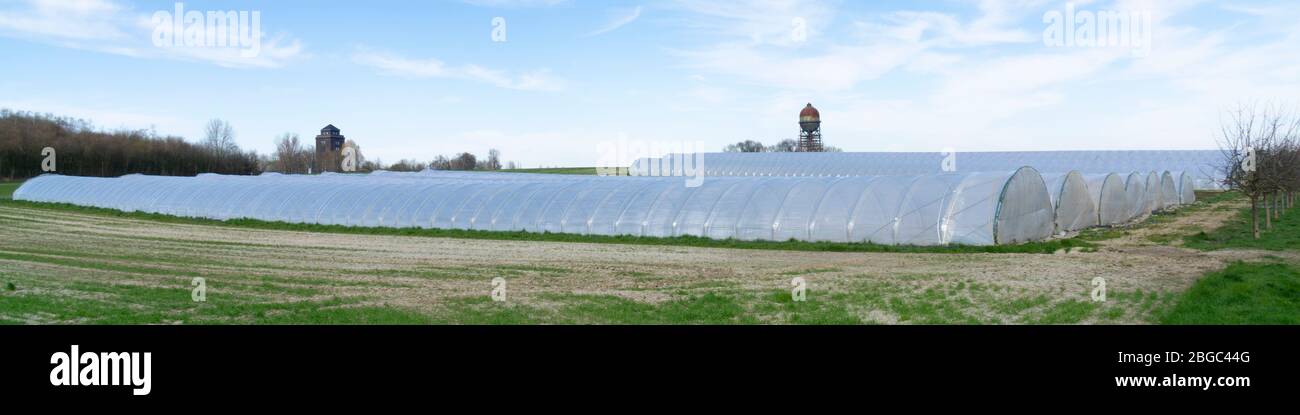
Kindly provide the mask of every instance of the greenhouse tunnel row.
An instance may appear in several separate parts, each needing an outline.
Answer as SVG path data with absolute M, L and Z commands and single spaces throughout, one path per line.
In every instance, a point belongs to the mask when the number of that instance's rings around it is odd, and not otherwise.
M 129 176 L 105 178 L 46 175 L 27 181 L 14 193 L 14 199 L 221 220 L 244 218 L 279 222 L 353 226 L 545 232 L 593 235 L 625 235 L 655 237 L 689 236 L 743 240 L 863 242 L 893 245 L 994 245 L 1040 240 L 1094 226 L 1122 224 L 1153 212 L 1194 201 L 1194 178 L 1186 173 L 1083 174 L 1076 171 L 1042 174 L 1028 166 L 1006 171 L 833 177 L 725 176 L 704 178 L 695 186 L 685 177 L 615 177 L 508 173 L 427 171 L 415 173 L 380 172 L 357 174 L 227 176 L 206 174 L 195 177 Z

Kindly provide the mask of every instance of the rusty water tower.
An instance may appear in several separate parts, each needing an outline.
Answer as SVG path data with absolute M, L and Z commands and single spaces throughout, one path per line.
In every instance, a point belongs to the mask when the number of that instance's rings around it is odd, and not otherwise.
M 804 109 L 800 112 L 799 119 L 799 123 L 801 130 L 796 151 L 803 152 L 819 152 L 823 151 L 820 128 L 820 115 L 818 110 L 808 103 Z

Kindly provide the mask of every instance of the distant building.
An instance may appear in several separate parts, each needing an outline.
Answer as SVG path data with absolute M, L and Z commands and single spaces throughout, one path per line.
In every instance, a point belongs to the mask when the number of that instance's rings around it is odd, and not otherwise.
M 331 124 L 325 127 L 321 130 L 321 134 L 316 137 L 316 161 L 313 170 L 318 173 L 325 172 L 338 172 L 341 170 L 342 150 L 346 140 L 339 129 Z
M 795 151 L 802 152 L 820 152 L 824 151 L 820 127 L 820 112 L 809 103 L 801 111 L 799 116 L 800 134 L 797 147 Z

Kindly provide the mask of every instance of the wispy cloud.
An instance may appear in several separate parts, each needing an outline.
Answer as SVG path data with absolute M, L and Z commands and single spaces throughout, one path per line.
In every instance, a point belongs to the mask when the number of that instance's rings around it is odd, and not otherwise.
M 850 90 L 863 82 L 878 79 L 898 69 L 936 71 L 961 61 L 952 49 L 1012 43 L 1030 43 L 1040 39 L 1038 34 L 1022 30 L 1015 25 L 1028 11 L 1010 6 L 1042 3 L 1041 0 L 1003 1 L 983 1 L 976 5 L 979 12 L 974 18 L 964 18 L 956 14 L 918 11 L 897 11 L 865 16 L 852 16 L 841 11 L 834 2 L 816 1 L 799 3 L 775 0 L 752 0 L 720 3 L 679 0 L 678 6 L 688 13 L 684 23 L 688 29 L 707 30 L 717 42 L 678 52 L 689 66 L 737 79 L 783 88 L 825 92 Z M 804 27 L 795 27 L 795 19 Z
M 0 9 L 0 35 L 69 48 L 147 59 L 169 59 L 209 63 L 232 68 L 272 68 L 282 66 L 293 60 L 306 56 L 301 41 L 279 32 L 269 39 L 263 39 L 258 46 L 258 53 L 248 56 L 238 48 L 189 46 L 175 47 L 158 47 L 153 42 L 154 23 L 151 18 L 155 10 L 138 10 L 112 0 L 27 0 L 12 3 L 6 8 Z M 168 13 L 173 9 L 159 9 Z
M 962 143 L 986 149 L 1061 148 L 1205 147 L 1216 109 L 1239 100 L 1294 96 L 1300 88 L 1300 56 L 1294 42 L 1300 39 L 1299 6 L 1239 7 L 1215 5 L 1194 0 L 1077 2 L 1078 10 L 1115 10 L 1151 12 L 1154 41 L 1150 56 L 1138 59 L 1125 48 L 1050 48 L 1041 44 L 1043 12 L 1064 9 L 1064 2 L 1036 0 L 966 2 L 960 9 L 870 11 L 841 9 L 842 4 L 830 2 L 801 3 L 757 0 L 718 3 L 678 0 L 683 30 L 704 32 L 708 40 L 673 51 L 681 65 L 708 75 L 705 85 L 685 84 L 680 93 L 717 106 L 749 105 L 753 111 L 784 119 L 793 103 L 809 99 L 824 105 L 824 114 L 838 114 L 835 130 L 847 137 L 889 137 L 894 139 L 867 143 L 867 149 L 923 150 Z M 1232 19 L 1217 27 L 1176 19 L 1198 9 L 1206 8 L 1238 10 L 1243 18 L 1271 19 L 1276 23 L 1247 28 Z M 788 34 L 790 16 L 807 16 L 808 36 L 805 42 L 794 41 Z M 1097 112 L 1097 88 L 1109 91 L 1102 101 L 1124 109 Z M 746 92 L 734 96 L 712 93 L 722 84 Z M 878 89 L 892 92 L 886 97 L 876 96 Z
M 492 69 L 473 64 L 449 65 L 435 58 L 410 58 L 386 52 L 379 52 L 362 49 L 353 54 L 352 59 L 355 63 L 377 69 L 383 74 L 413 78 L 434 78 L 467 80 L 484 83 L 503 88 L 528 91 L 559 91 L 565 89 L 567 83 L 561 79 L 551 76 L 549 70 L 541 69 L 515 74 L 506 71 Z
M 0 31 L 11 36 L 30 38 L 45 38 L 56 40 L 118 39 L 125 36 L 118 23 L 104 17 L 116 16 L 123 11 L 123 7 L 108 0 L 30 0 L 22 3 L 12 3 L 10 8 L 0 11 Z
M 793 1 L 787 0 L 741 0 L 723 1 L 701 0 L 676 0 L 666 8 L 685 12 L 688 17 L 680 22 L 686 30 L 696 32 L 708 38 L 733 39 L 746 40 L 750 43 L 784 46 L 797 46 L 803 42 L 792 39 L 793 21 L 797 19 L 807 24 L 807 40 L 816 39 L 821 32 L 821 28 L 829 24 L 834 18 L 836 9 L 833 2 L 825 0 Z
M 635 8 L 622 12 L 600 28 L 587 34 L 587 36 L 595 36 L 613 31 L 618 29 L 637 20 L 640 17 L 643 10 L 642 6 L 636 6 Z

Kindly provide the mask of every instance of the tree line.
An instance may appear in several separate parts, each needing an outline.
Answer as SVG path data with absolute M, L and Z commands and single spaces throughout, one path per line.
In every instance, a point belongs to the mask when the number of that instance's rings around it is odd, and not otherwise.
M 492 171 L 519 168 L 515 162 L 502 162 L 500 150 L 490 148 L 487 158 L 481 159 L 473 153 L 464 152 L 452 157 L 441 155 L 431 161 L 425 162 L 414 159 L 403 159 L 389 165 L 380 160 L 368 160 L 364 156 L 359 145 L 349 138 L 344 146 L 354 149 L 357 162 L 357 172 L 367 172 L 381 170 L 404 172 L 415 172 L 427 169 L 439 170 L 480 171 Z M 310 147 L 303 143 L 298 134 L 286 133 L 276 139 L 276 151 L 262 162 L 265 171 L 293 174 L 307 174 L 315 163 L 314 142 Z
M 44 173 L 42 166 L 48 160 L 52 160 L 57 171 L 63 174 L 106 177 L 137 173 L 157 175 L 193 175 L 209 172 L 228 174 L 255 174 L 258 170 L 258 157 L 255 152 L 242 150 L 233 144 L 233 130 L 217 131 L 217 139 L 195 144 L 176 136 L 161 136 L 150 130 L 121 130 L 108 132 L 95 130 L 89 121 L 37 113 L 0 110 L 0 176 L 10 180 L 36 176 Z M 52 155 L 45 152 L 46 147 L 56 150 Z
M 1268 231 L 1273 229 L 1273 220 L 1279 219 L 1285 210 L 1293 207 L 1297 192 L 1300 188 L 1300 117 L 1289 108 L 1251 103 L 1239 105 L 1222 118 L 1218 139 L 1223 155 L 1223 162 L 1220 167 L 1225 178 L 1223 184 L 1230 189 L 1237 191 L 1249 198 L 1251 205 L 1252 236 L 1258 239 L 1262 230 Z M 1264 224 L 1261 228 L 1261 212 Z
M 796 152 L 798 148 L 798 141 L 794 139 L 786 139 L 769 146 L 765 146 L 761 142 L 753 140 L 746 140 L 724 146 L 723 152 Z M 839 148 L 831 146 L 823 146 L 822 152 L 842 152 L 843 150 Z
M 286 133 L 274 139 L 275 149 L 272 154 L 262 155 L 253 150 L 244 150 L 236 143 L 236 133 L 232 124 L 215 118 L 205 125 L 202 138 L 196 144 L 174 135 L 162 136 L 151 130 L 131 130 L 99 131 L 87 120 L 6 109 L 0 111 L 0 177 L 9 180 L 29 178 L 45 173 L 41 166 L 52 159 L 57 173 L 70 175 L 112 177 L 130 174 L 189 176 L 205 173 L 248 175 L 270 172 L 301 174 L 313 172 L 316 161 L 315 142 L 303 140 L 298 134 Z M 430 162 L 403 160 L 388 166 L 380 160 L 367 160 L 356 142 L 347 139 L 345 146 L 354 149 L 357 171 L 365 172 L 378 170 L 417 171 L 427 168 L 442 170 L 494 170 L 518 168 L 515 162 L 502 163 L 500 151 L 492 148 L 484 159 L 466 151 L 453 157 L 439 156 Z M 55 150 L 52 158 L 44 151 L 46 147 Z
M 394 164 L 388 166 L 387 170 L 396 171 L 419 171 L 424 169 L 466 171 L 478 170 L 482 171 L 507 170 L 519 169 L 518 164 L 512 161 L 502 163 L 500 150 L 490 149 L 486 159 L 481 159 L 472 153 L 464 152 L 451 157 L 440 155 L 428 162 L 423 162 L 412 159 L 404 159 Z

